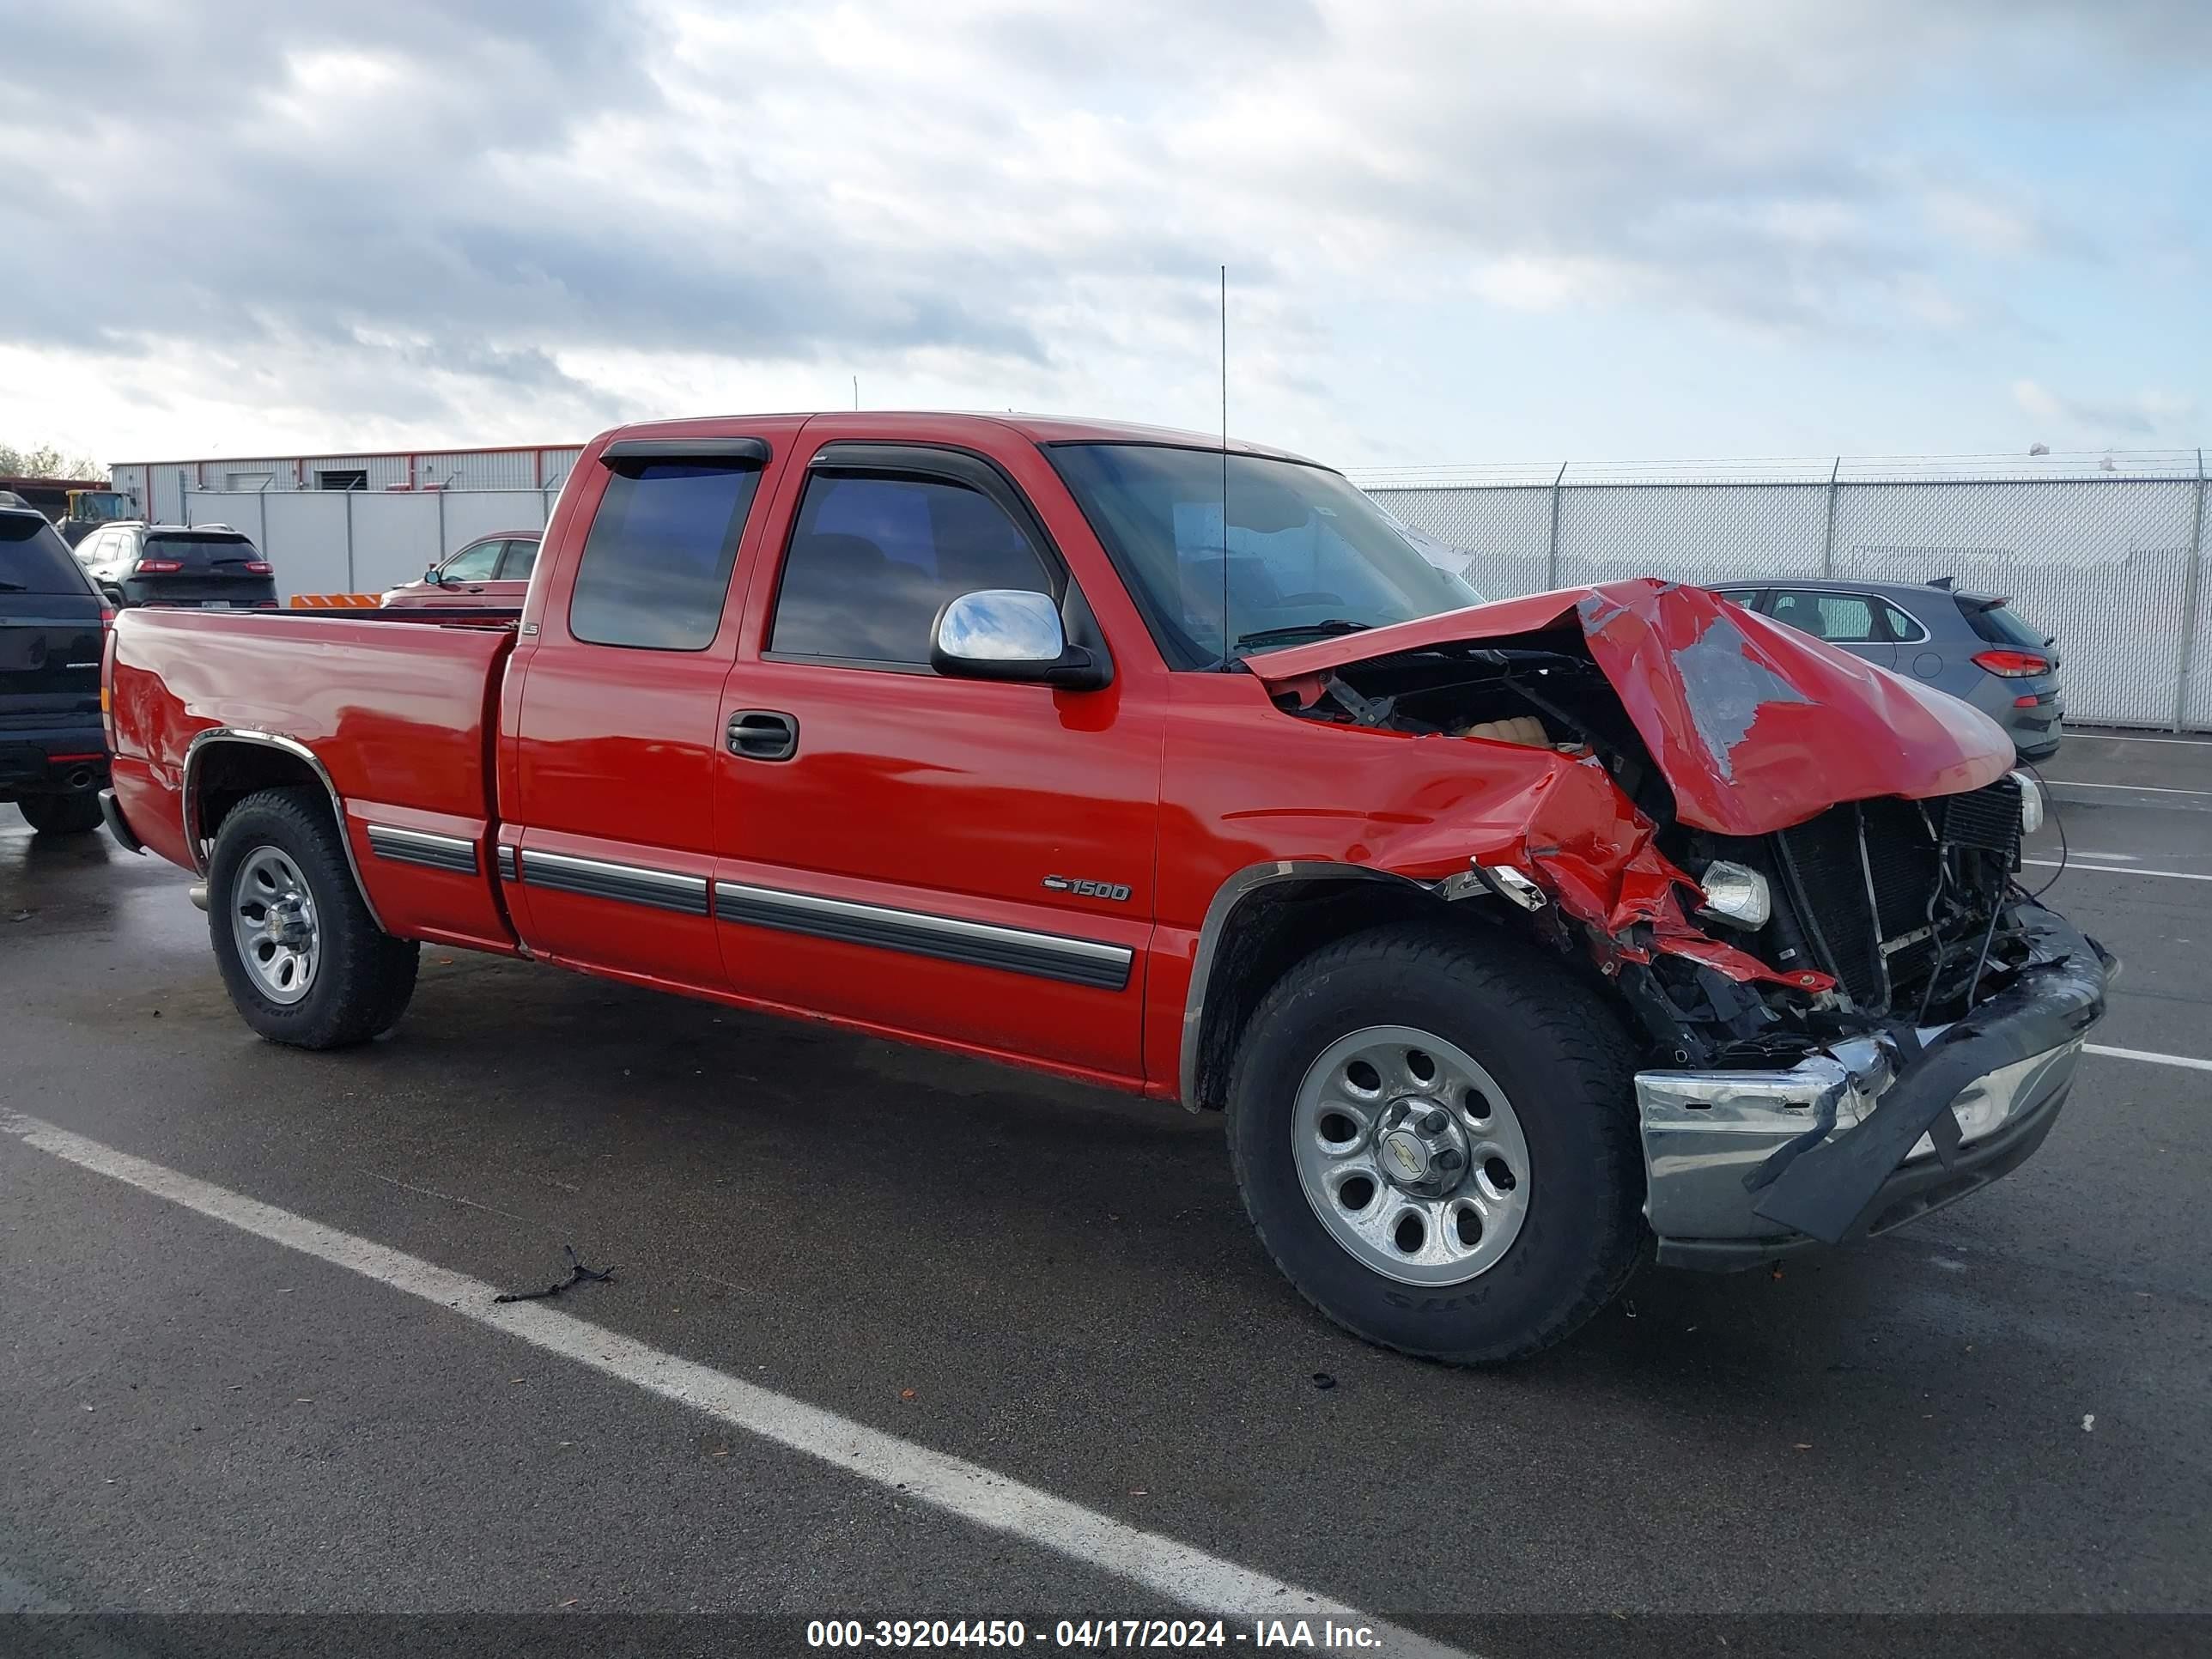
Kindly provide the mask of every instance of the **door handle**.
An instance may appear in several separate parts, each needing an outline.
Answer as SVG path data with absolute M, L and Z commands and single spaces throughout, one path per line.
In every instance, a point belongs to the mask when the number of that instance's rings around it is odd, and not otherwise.
M 779 711 L 749 709 L 736 711 L 730 719 L 726 732 L 727 747 L 732 754 L 745 758 L 772 762 L 787 761 L 796 754 L 799 738 L 799 724 L 793 716 Z

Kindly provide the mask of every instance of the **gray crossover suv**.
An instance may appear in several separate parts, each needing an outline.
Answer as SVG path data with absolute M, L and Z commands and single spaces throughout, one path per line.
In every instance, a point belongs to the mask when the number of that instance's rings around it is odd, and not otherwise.
M 1980 708 L 2008 730 L 2022 760 L 2042 760 L 2057 751 L 2063 736 L 2063 702 L 2057 674 L 2060 660 L 2053 640 L 2023 622 L 2005 598 L 1956 591 L 1947 578 L 1923 585 L 1814 579 L 1714 586 L 1713 592 L 1888 669 L 1923 680 Z

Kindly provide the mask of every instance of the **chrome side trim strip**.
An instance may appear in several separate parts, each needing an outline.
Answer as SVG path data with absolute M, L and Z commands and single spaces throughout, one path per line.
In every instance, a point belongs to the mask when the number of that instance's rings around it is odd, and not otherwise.
M 636 904 L 703 917 L 710 914 L 707 878 L 525 848 L 520 853 L 520 878 L 530 885 Z
M 502 843 L 496 848 L 495 864 L 498 875 L 504 880 L 514 881 L 520 879 L 516 850 L 514 845 Z
M 715 912 L 720 920 L 915 954 L 1110 990 L 1127 988 L 1134 955 L 1130 947 L 1009 927 L 718 880 L 714 884 Z
M 473 875 L 479 872 L 477 844 L 468 839 L 370 823 L 364 827 L 373 853 L 380 859 Z
M 198 792 L 199 766 L 209 748 L 222 744 L 246 744 L 276 748 L 305 763 L 329 796 L 349 867 L 371 921 L 382 931 L 383 927 L 347 830 L 345 805 L 326 768 L 305 744 L 289 737 L 257 729 L 215 726 L 198 732 L 191 739 L 183 759 L 179 799 L 185 842 L 197 874 L 207 876 L 210 855 L 200 831 Z

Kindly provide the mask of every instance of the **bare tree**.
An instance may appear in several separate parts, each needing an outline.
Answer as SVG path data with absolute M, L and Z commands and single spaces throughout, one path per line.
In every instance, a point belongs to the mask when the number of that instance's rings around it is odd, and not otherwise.
M 99 479 L 106 477 L 106 467 L 83 455 L 66 458 L 51 444 L 26 451 L 4 444 L 0 444 L 0 476 L 45 478 Z

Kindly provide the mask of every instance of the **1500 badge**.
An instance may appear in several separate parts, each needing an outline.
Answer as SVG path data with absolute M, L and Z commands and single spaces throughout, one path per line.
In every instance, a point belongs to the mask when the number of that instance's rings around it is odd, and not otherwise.
M 1079 896 L 1104 899 L 1115 902 L 1127 902 L 1133 894 L 1129 885 L 1048 874 L 1042 881 L 1042 885 L 1049 890 L 1071 893 Z

